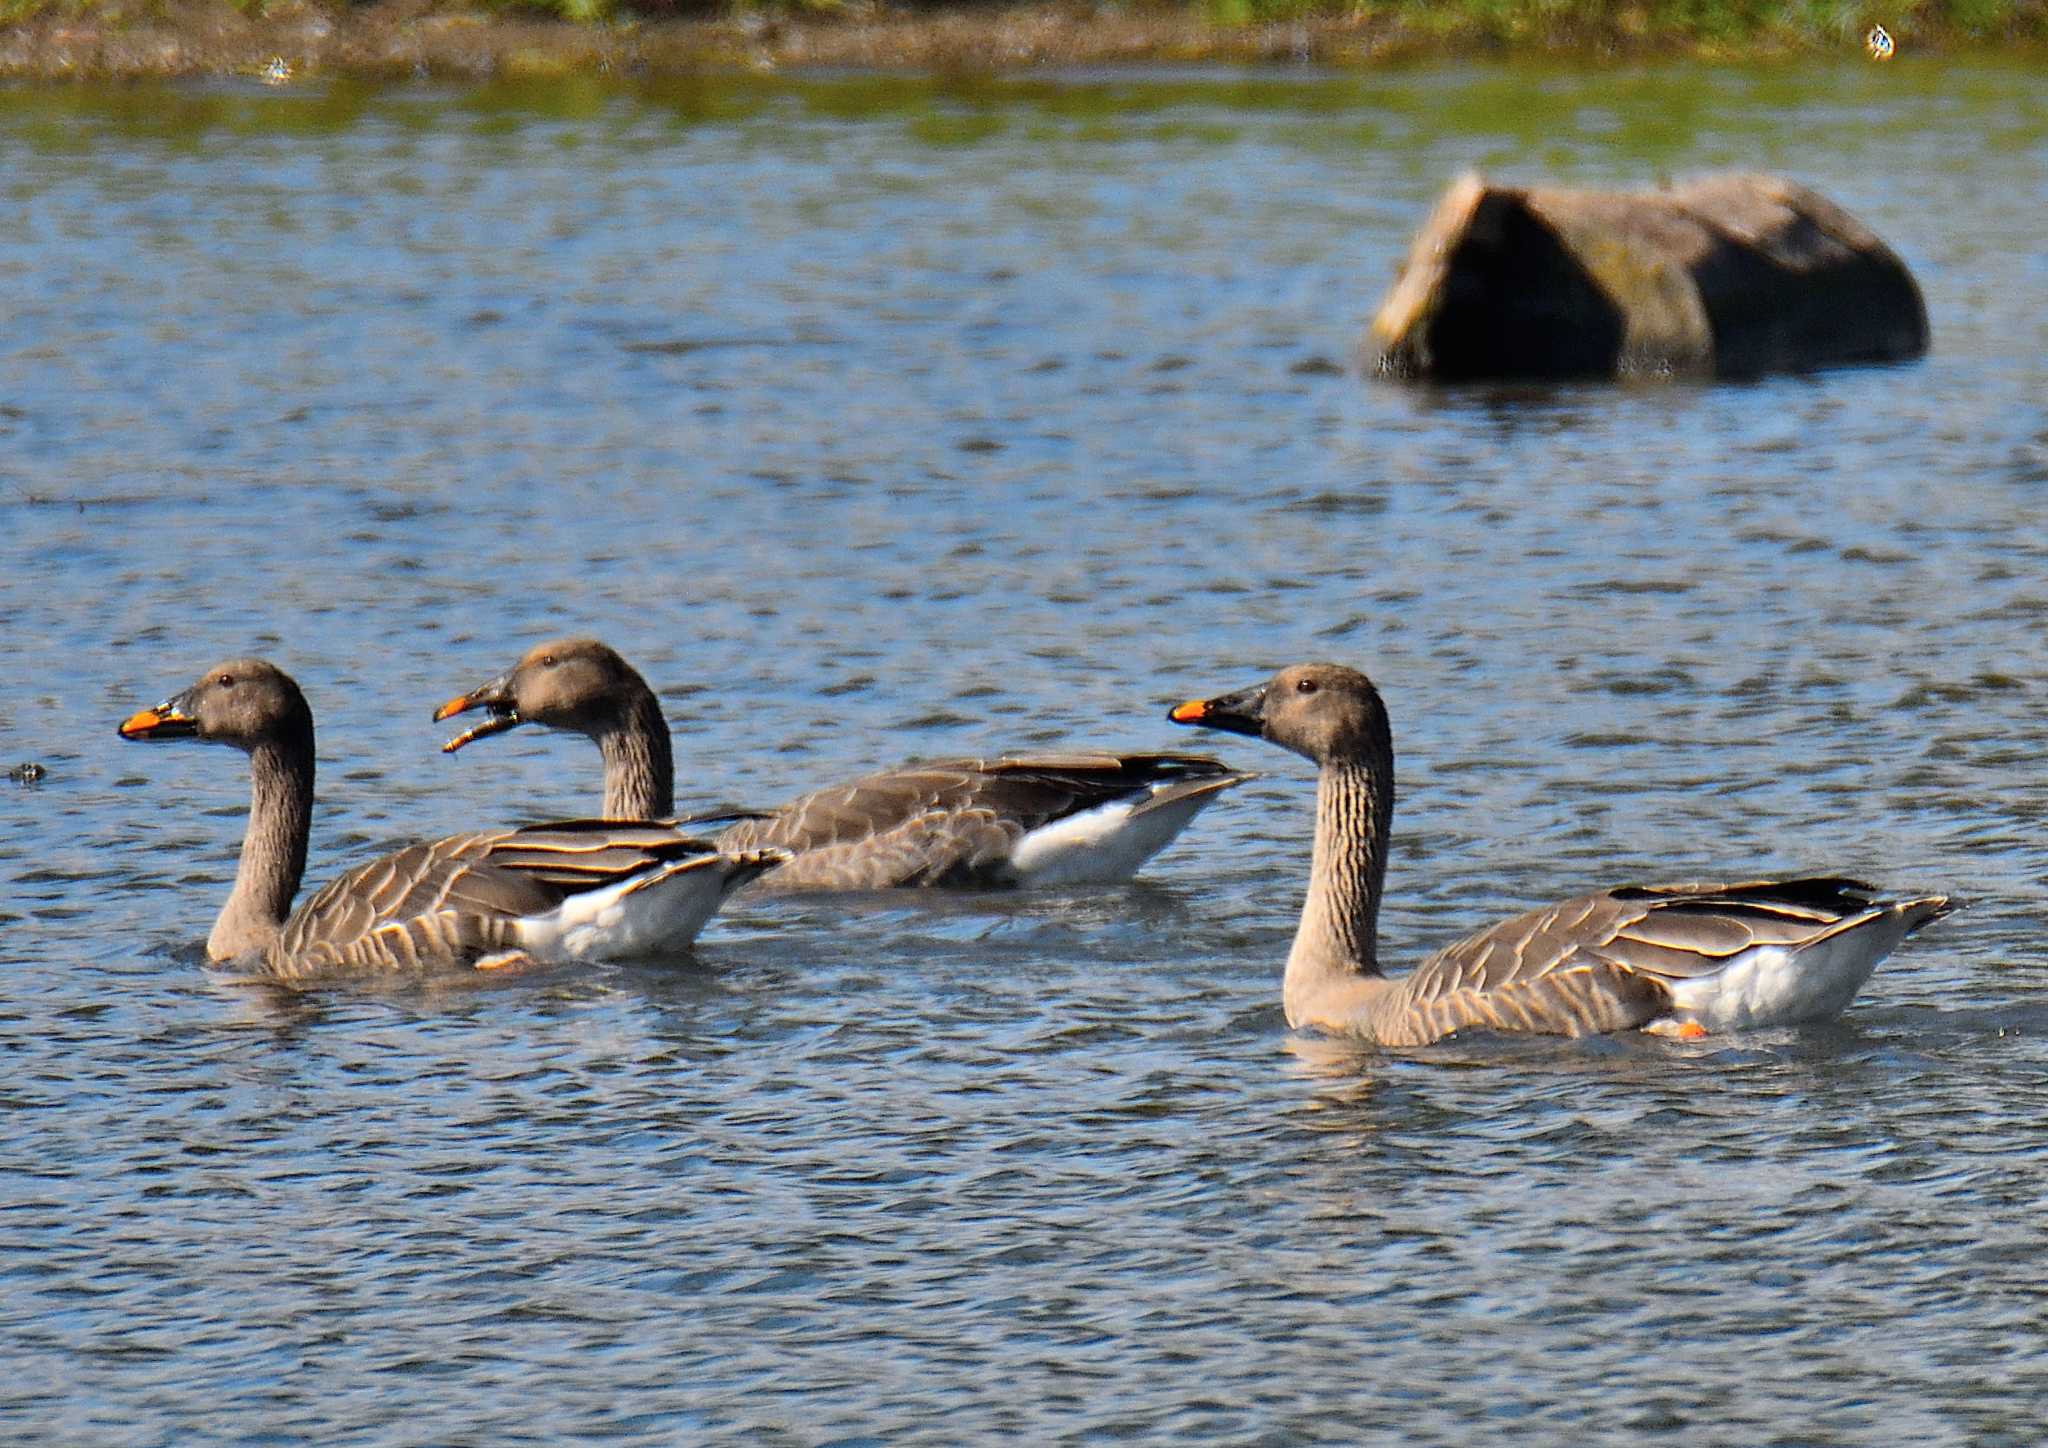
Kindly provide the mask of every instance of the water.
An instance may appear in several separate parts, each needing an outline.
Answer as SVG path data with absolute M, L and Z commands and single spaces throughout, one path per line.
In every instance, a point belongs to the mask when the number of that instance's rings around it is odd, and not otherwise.
M 2034 72 L 1926 65 L 1764 71 L 1415 71 L 1363 78 L 1207 73 L 947 84 L 850 77 L 615 90 L 202 86 L 0 90 L 0 602 L 8 628 L 0 762 L 43 761 L 41 785 L 1 787 L 3 1430 L 16 1442 L 1222 1441 L 2035 1442 L 2048 1389 L 2042 836 L 2048 467 L 2048 107 Z M 122 744 L 113 725 L 227 653 L 268 652 L 305 682 L 322 728 L 313 881 L 402 838 L 590 808 L 599 771 L 587 745 L 525 732 L 444 758 L 429 711 L 549 632 L 600 632 L 656 681 L 678 735 L 686 802 L 759 801 L 905 756 L 1062 744 L 1210 748 L 1262 771 L 1127 888 L 1016 898 L 739 902 L 674 966 L 280 992 L 209 974 L 198 949 L 231 874 L 246 781 L 226 751 Z M 1306 866 L 1310 777 L 1289 755 L 1168 727 L 1164 709 L 1317 655 L 1368 667 L 1394 711 L 1402 788 L 1386 934 L 1396 961 L 1523 906 L 1618 881 L 1828 868 L 1973 902 L 1902 949 L 1837 1025 L 1709 1041 L 1472 1042 L 1392 1057 L 1286 1033 L 1277 981 Z M 1923 364 L 1730 386 L 1397 391 L 1340 371 L 1424 208 L 1464 166 L 1599 185 L 1728 165 L 1787 171 L 1840 201 L 1901 250 L 1926 289 L 1936 346 Z

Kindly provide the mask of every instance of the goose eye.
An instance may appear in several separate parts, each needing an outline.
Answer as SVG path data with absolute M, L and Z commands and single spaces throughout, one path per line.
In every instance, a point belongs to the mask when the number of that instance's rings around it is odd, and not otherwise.
M 1297 693 L 1306 695 L 1316 693 L 1319 685 L 1313 678 L 1304 678 L 1297 681 L 1296 686 Z
M 542 666 L 548 668 L 552 668 L 556 666 L 558 661 L 556 656 L 552 654 L 547 654 L 542 657 L 541 662 Z
M 235 683 L 235 677 L 230 673 L 224 672 L 217 677 L 217 682 L 220 687 L 227 688 L 232 688 Z

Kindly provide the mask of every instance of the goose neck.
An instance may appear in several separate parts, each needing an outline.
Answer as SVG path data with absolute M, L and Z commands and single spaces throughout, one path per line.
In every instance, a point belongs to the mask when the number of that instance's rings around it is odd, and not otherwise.
M 234 887 L 208 939 L 209 957 L 220 962 L 264 950 L 275 940 L 286 919 L 304 873 L 310 831 L 315 771 L 312 739 L 294 737 L 261 744 L 251 752 L 251 804 Z
M 1331 1017 L 1349 1015 L 1386 984 L 1377 959 L 1377 918 L 1382 890 L 1393 793 L 1391 761 L 1341 759 L 1324 762 L 1320 774 L 1310 883 L 1282 988 L 1290 1024 L 1341 1025 Z
M 604 761 L 605 783 L 604 818 L 616 820 L 643 820 L 669 817 L 674 814 L 672 746 L 665 720 L 652 692 L 642 692 L 631 701 L 619 720 L 596 736 Z

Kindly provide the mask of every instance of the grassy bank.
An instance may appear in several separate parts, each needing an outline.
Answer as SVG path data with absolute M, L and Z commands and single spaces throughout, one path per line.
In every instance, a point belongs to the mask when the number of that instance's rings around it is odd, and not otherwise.
M 1875 0 L 1229 0 L 1119 4 L 880 4 L 870 0 L 246 0 L 0 0 L 0 75 L 59 77 L 249 72 L 282 81 L 318 72 L 409 75 L 624 69 L 644 72 L 832 66 L 997 70 L 1043 65 L 1131 62 L 1310 62 L 1342 66 L 1441 56 L 1523 56 L 1775 58 L 1805 54 L 1860 55 L 1869 26 L 1881 22 L 1898 43 L 1898 62 L 1959 51 L 2048 52 L 2048 0 L 1973 0 L 1896 4 Z

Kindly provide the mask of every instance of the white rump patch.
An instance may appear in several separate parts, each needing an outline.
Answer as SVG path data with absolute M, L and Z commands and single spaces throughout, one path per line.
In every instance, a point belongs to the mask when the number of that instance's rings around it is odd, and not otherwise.
M 1819 939 L 1799 947 L 1759 946 L 1736 955 L 1723 969 L 1711 975 L 1672 983 L 1673 1019 L 1695 1020 L 1711 1033 L 1825 1020 L 1842 1012 L 1877 967 L 1905 935 L 1905 922 L 1897 912 L 1885 907 L 1841 924 Z
M 1020 885 L 1045 886 L 1125 881 L 1181 832 L 1200 810 L 1215 798 L 1214 793 L 1203 793 L 1155 806 L 1150 792 L 1079 812 L 1025 834 L 1012 850 L 1007 869 Z
M 519 921 L 522 942 L 533 954 L 552 959 L 587 960 L 633 959 L 687 949 L 721 904 L 732 876 L 725 860 L 700 858 L 671 864 L 608 887 L 571 896 L 555 912 Z

